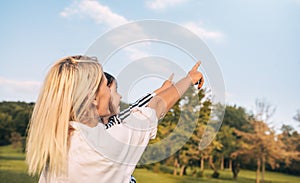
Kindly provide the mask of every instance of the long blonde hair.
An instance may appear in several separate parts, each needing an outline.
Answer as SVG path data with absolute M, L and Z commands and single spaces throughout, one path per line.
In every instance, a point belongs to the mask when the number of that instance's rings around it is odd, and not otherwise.
M 93 101 L 94 101 L 100 85 L 103 75 L 102 67 L 95 59 L 83 56 L 72 56 L 60 60 L 53 65 L 47 75 L 37 101 L 35 105 L 29 126 L 26 150 L 27 150 L 26 160 L 29 166 L 28 172 L 32 175 L 37 173 L 40 174 L 43 169 L 47 167 L 47 173 L 58 176 L 63 175 L 67 172 L 68 138 L 70 132 L 69 127 L 69 121 L 84 121 L 89 116 L 94 116 L 97 110 L 91 110 L 94 106 Z

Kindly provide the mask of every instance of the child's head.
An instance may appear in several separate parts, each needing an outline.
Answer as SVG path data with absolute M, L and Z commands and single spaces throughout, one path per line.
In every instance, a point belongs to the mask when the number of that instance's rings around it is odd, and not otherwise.
M 104 71 L 105 76 L 107 79 L 107 85 L 110 89 L 111 93 L 111 103 L 113 107 L 113 109 L 110 109 L 113 115 L 114 114 L 118 114 L 120 111 L 120 103 L 122 96 L 118 93 L 117 88 L 117 82 L 116 80 L 112 75 L 105 72 Z

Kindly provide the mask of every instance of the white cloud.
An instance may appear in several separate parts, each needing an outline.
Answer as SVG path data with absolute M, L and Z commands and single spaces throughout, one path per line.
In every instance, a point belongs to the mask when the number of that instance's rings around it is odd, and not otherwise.
M 70 18 L 76 16 L 82 17 L 86 17 L 91 19 L 97 24 L 102 24 L 108 28 L 112 28 L 124 24 L 131 22 L 123 16 L 118 14 L 114 12 L 107 6 L 103 5 L 99 2 L 94 0 L 82 0 L 80 1 L 74 1 L 70 6 L 65 8 L 60 14 L 63 18 Z M 120 30 L 120 33 L 116 34 L 109 38 L 111 43 L 115 45 L 121 45 L 130 41 L 133 40 L 143 39 L 147 37 L 143 29 L 136 24 L 132 24 L 130 33 L 128 30 Z M 197 23 L 193 22 L 188 22 L 183 25 L 199 36 L 204 39 L 222 40 L 223 35 L 221 32 L 213 31 L 209 31 L 204 28 Z M 171 6 L 177 5 L 186 1 L 186 0 L 158 0 L 150 2 L 150 1 L 147 2 L 148 6 L 153 8 L 162 9 Z M 147 53 L 142 51 L 138 48 L 130 48 L 126 47 L 125 49 L 130 59 L 136 59 L 150 55 Z M 131 33 L 134 32 L 134 34 Z
M 109 7 L 103 5 L 97 1 L 93 0 L 83 0 L 79 2 L 75 2 L 69 7 L 67 7 L 59 14 L 63 17 L 67 18 L 72 16 L 77 15 L 85 17 L 88 17 L 92 19 L 97 23 L 102 24 L 104 24 L 109 27 L 113 27 L 127 23 L 128 23 L 128 20 L 122 16 L 115 13 L 111 11 Z
M 74 2 L 70 7 L 66 7 L 60 14 L 63 18 L 69 18 L 73 16 L 78 15 L 82 17 L 86 17 L 90 18 L 95 21 L 96 24 L 102 24 L 108 27 L 108 28 L 112 28 L 124 24 L 131 22 L 125 18 L 125 17 L 113 12 L 108 6 L 103 5 L 97 1 L 91 0 L 83 0 L 79 2 Z M 132 36 L 136 37 L 140 37 L 144 38 L 145 35 L 142 29 L 136 25 L 132 25 L 133 31 L 129 33 L 128 31 L 124 30 L 118 34 L 115 34 L 114 37 L 110 37 L 111 43 L 118 45 L 122 43 L 126 42 L 126 40 L 130 41 Z M 130 59 L 137 59 L 148 55 L 148 54 L 136 48 L 125 48 L 128 54 Z M 133 35 L 132 32 L 136 32 Z
M 69 7 L 68 7 L 64 9 L 65 10 L 60 13 L 61 16 L 66 18 L 79 13 L 80 12 L 76 9 L 74 9 Z
M 34 101 L 36 98 L 38 94 L 41 83 L 37 81 L 24 81 L 16 80 L 5 78 L 0 76 L 0 92 L 1 100 L 17 100 Z
M 216 31 L 209 31 L 204 28 L 198 24 L 194 22 L 186 22 L 188 23 L 184 23 L 183 26 L 184 26 L 196 34 L 200 37 L 204 39 L 223 40 L 222 39 L 224 38 L 224 34 L 220 32 Z
M 188 0 L 156 0 L 152 1 L 148 1 L 146 2 L 146 6 L 151 9 L 158 10 L 162 10 L 167 8 L 168 7 L 179 5 L 184 3 Z

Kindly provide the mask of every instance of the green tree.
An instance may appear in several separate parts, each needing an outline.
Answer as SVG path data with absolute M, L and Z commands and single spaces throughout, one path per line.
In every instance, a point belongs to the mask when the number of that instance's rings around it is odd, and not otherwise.
M 246 109 L 241 107 L 237 107 L 236 105 L 233 106 L 226 106 L 225 111 L 223 122 L 218 137 L 225 148 L 223 149 L 222 150 L 222 154 L 227 161 L 228 163 L 229 169 L 232 170 L 234 179 L 236 179 L 238 175 L 240 162 L 240 158 L 234 155 L 233 153 L 239 148 L 239 144 L 237 140 L 237 135 L 234 133 L 235 129 L 246 132 L 252 131 L 252 127 L 249 122 L 249 116 L 246 112 Z M 222 168 L 224 166 L 221 166 L 221 170 Z M 221 160 L 223 159 L 221 156 Z M 221 165 L 223 164 L 222 162 Z
M 1 111 L 0 114 L 0 145 L 7 145 L 9 143 L 10 135 L 11 134 L 13 130 L 11 126 L 12 118 L 13 117 L 9 114 Z
M 198 135 L 197 132 L 197 128 L 199 125 L 199 117 L 200 113 L 199 113 L 201 105 L 201 101 L 205 94 L 204 90 L 197 90 L 193 87 L 190 87 L 183 97 L 182 97 L 180 109 L 181 109 L 180 120 L 184 122 L 184 125 L 180 126 L 181 133 L 186 137 L 190 137 L 187 141 L 179 151 L 178 154 L 180 167 L 180 171 L 179 175 L 182 176 L 186 174 L 186 170 L 188 166 L 193 166 L 191 162 L 199 160 L 199 153 L 198 144 L 199 142 L 196 136 Z M 197 114 L 199 115 L 194 115 Z
M 195 166 L 195 162 L 199 162 L 200 156 L 199 143 L 203 134 L 204 129 L 210 117 L 210 108 L 211 102 L 208 100 L 203 100 L 205 96 L 205 90 L 197 90 L 193 87 L 190 87 L 177 105 L 175 105 L 165 117 L 162 123 L 159 124 L 158 132 L 158 136 L 162 135 L 162 137 L 173 132 L 177 132 L 177 135 L 173 137 L 172 145 L 175 147 L 177 143 L 183 139 L 187 139 L 186 143 L 169 159 L 173 159 L 174 163 L 174 169 L 173 174 L 177 176 L 177 169 L 179 166 L 180 170 L 179 175 L 182 176 L 186 174 L 186 168 Z
M 10 143 L 11 135 L 15 132 L 19 133 L 22 137 L 25 137 L 26 133 L 27 126 L 29 122 L 33 107 L 34 103 L 16 102 L 1 102 L 0 105 L 0 140 L 0 145 L 6 145 Z
M 236 135 L 235 137 L 234 132 L 234 128 L 231 127 L 227 125 L 222 125 L 218 134 L 217 138 L 225 148 L 222 148 L 221 152 L 220 150 L 221 156 L 221 165 L 220 169 L 223 170 L 224 168 L 224 160 L 225 158 L 231 160 L 231 154 L 236 151 L 238 147 Z M 231 165 L 231 161 L 229 161 L 230 163 Z
M 250 125 L 248 120 L 249 116 L 246 112 L 246 109 L 242 108 L 243 107 L 238 107 L 234 105 L 235 106 L 226 106 L 225 111 L 224 117 L 222 125 L 226 125 L 232 128 L 234 128 L 243 131 L 250 131 L 251 129 L 251 125 Z

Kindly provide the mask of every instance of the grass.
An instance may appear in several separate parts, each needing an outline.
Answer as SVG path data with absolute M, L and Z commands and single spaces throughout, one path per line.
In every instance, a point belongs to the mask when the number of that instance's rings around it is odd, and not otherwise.
M 38 182 L 38 178 L 29 176 L 26 172 L 27 172 L 27 166 L 25 162 L 25 154 L 23 153 L 22 152 L 21 148 L 13 148 L 10 146 L 0 146 L 0 182 L 11 183 L 31 183 Z
M 155 182 L 174 183 L 192 183 L 196 182 L 215 183 L 251 183 L 255 182 L 255 177 L 256 175 L 254 171 L 245 170 L 241 170 L 241 171 L 237 180 L 232 179 L 232 173 L 228 170 L 220 171 L 220 177 L 217 179 L 210 178 L 210 176 L 213 172 L 210 170 L 205 170 L 204 174 L 205 176 L 201 178 L 199 178 L 188 176 L 182 176 L 184 177 L 169 175 L 171 174 L 156 173 L 152 173 L 154 172 L 144 169 L 136 169 L 134 173 L 134 175 L 138 182 L 149 183 Z M 278 173 L 272 172 L 266 172 L 265 179 L 265 183 L 296 183 L 300 182 L 300 177 L 287 175 L 285 174 Z
M 211 178 L 212 170 L 204 170 L 204 177 L 200 178 L 189 176 L 182 176 L 184 177 L 170 175 L 172 174 L 157 173 L 144 169 L 135 169 L 134 175 L 138 183 L 151 183 L 155 182 L 158 183 L 162 182 L 167 183 L 193 183 L 197 182 L 214 183 L 251 183 L 255 182 L 255 172 L 248 170 L 240 170 L 239 176 L 237 180 L 232 180 L 232 174 L 229 170 L 220 171 L 220 178 L 216 179 Z M 21 149 L 15 149 L 10 146 L 0 146 L 0 182 L 11 183 L 33 183 L 38 182 L 38 177 L 32 177 L 27 174 L 27 166 L 25 163 L 25 155 L 21 151 Z M 300 177 L 294 176 L 273 172 L 266 172 L 265 177 L 265 183 L 296 183 L 300 182 Z

